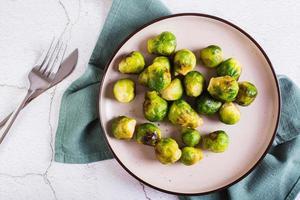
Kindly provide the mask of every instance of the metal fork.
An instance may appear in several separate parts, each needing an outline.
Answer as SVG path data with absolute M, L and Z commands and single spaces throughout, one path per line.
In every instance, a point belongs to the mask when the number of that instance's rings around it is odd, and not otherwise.
M 24 99 L 19 105 L 17 109 L 13 113 L 5 124 L 0 131 L 0 145 L 8 132 L 18 115 L 24 105 L 33 93 L 39 90 L 43 90 L 47 88 L 53 81 L 55 77 L 57 70 L 58 66 L 63 58 L 67 45 L 63 45 L 65 44 L 59 40 L 57 42 L 53 39 L 50 46 L 47 51 L 47 52 L 41 60 L 42 60 L 41 64 L 36 65 L 31 71 L 28 76 L 29 82 L 30 82 L 30 86 Z

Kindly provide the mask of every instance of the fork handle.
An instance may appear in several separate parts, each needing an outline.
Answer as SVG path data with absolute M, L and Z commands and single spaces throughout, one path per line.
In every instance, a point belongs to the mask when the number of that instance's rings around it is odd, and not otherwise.
M 23 107 L 34 91 L 30 90 L 29 89 L 24 99 L 19 105 L 17 109 L 12 113 L 7 121 L 3 126 L 0 131 L 0 144 L 1 144 L 8 132 L 18 115 L 20 111 L 21 111 Z

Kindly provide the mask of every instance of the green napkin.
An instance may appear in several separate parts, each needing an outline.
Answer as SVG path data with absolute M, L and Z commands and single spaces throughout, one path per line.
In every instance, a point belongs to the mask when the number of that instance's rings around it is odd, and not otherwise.
M 168 15 L 169 12 L 159 0 L 114 0 L 110 11 L 91 58 L 86 72 L 68 88 L 63 97 L 61 107 L 58 127 L 56 135 L 55 148 L 55 161 L 66 163 L 87 163 L 112 158 L 112 156 L 105 142 L 99 123 L 97 105 L 99 85 L 101 78 L 103 68 L 115 50 L 122 40 L 137 28 L 150 21 L 161 16 Z M 300 190 L 299 175 L 300 177 L 300 156 L 298 155 L 300 151 L 300 90 L 286 77 L 280 75 L 279 79 L 283 105 L 278 133 L 271 149 L 264 159 L 253 172 L 244 179 L 226 190 L 204 196 L 194 197 L 179 197 L 183 200 L 222 199 L 234 199 L 238 200 L 249 199 L 266 199 L 270 200 L 275 199 L 294 199 L 296 195 Z

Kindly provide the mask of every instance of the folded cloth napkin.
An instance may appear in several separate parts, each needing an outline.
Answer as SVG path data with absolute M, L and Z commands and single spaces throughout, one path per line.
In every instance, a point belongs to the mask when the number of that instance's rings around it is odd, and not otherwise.
M 104 67 L 122 40 L 137 28 L 154 19 L 170 13 L 159 0 L 114 0 L 111 8 L 85 73 L 68 88 L 62 99 L 58 128 L 56 133 L 55 150 L 55 161 L 66 163 L 87 163 L 112 158 L 112 156 L 105 142 L 99 123 L 97 105 L 99 85 Z M 249 199 L 266 199 L 270 200 L 281 199 L 294 199 L 297 194 L 300 190 L 300 158 L 299 154 L 300 150 L 300 91 L 294 83 L 285 76 L 279 76 L 279 80 L 282 99 L 282 110 L 280 122 L 276 137 L 272 147 L 264 159 L 253 172 L 244 179 L 238 183 L 225 190 L 204 196 L 192 196 L 194 197 L 183 196 L 178 198 L 184 200 L 220 199 L 234 199 L 238 200 Z

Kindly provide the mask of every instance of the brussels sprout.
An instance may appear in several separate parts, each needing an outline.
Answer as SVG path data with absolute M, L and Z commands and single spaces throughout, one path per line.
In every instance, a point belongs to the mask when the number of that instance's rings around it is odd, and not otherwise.
M 133 100 L 135 96 L 135 84 L 133 80 L 125 78 L 127 79 L 121 79 L 117 81 L 114 85 L 113 89 L 114 97 L 120 102 L 127 103 Z
M 199 116 L 187 102 L 181 99 L 174 101 L 171 106 L 168 115 L 168 119 L 174 124 L 180 125 L 180 126 L 188 128 L 196 128 L 201 125 L 202 125 L 203 121 Z
M 198 144 L 201 138 L 200 134 L 197 130 L 188 128 L 183 128 L 181 132 L 183 134 L 181 135 L 183 143 L 188 146 L 193 147 Z
M 152 90 L 160 91 L 168 86 L 171 82 L 170 63 L 165 60 L 167 59 L 159 58 L 149 66 L 140 74 L 138 79 L 141 84 L 146 86 L 150 88 Z
M 228 148 L 229 142 L 229 138 L 225 131 L 219 130 L 214 132 L 213 132 L 203 137 L 202 142 L 203 148 L 210 151 L 217 153 L 223 152 Z
M 203 64 L 207 67 L 213 68 L 218 66 L 223 60 L 222 50 L 219 46 L 213 45 L 211 45 L 205 48 L 200 51 L 200 58 Z
M 174 71 L 175 75 L 182 74 L 180 75 L 185 75 L 189 72 L 193 70 L 196 64 L 196 58 L 194 54 L 194 53 L 187 49 L 183 49 L 176 52 L 174 58 Z
M 223 123 L 231 125 L 237 123 L 240 119 L 240 112 L 238 108 L 231 102 L 228 102 L 223 104 L 219 111 L 219 115 L 220 121 L 224 122 Z
M 223 103 L 213 98 L 206 92 L 200 96 L 196 99 L 196 111 L 201 114 L 207 115 L 209 116 L 214 114 L 219 110 Z
M 148 120 L 153 122 L 158 121 L 162 121 L 165 117 L 167 115 L 168 109 L 168 103 L 164 99 L 160 97 L 156 91 L 150 91 L 145 94 L 145 100 L 143 106 L 144 117 Z
M 199 96 L 202 92 L 205 85 L 205 79 L 203 75 L 199 72 L 195 71 L 191 71 L 184 77 L 184 81 L 185 91 L 187 95 L 188 96 L 195 97 Z
M 225 76 L 227 75 L 232 77 L 236 80 L 238 80 L 241 74 L 242 67 L 241 66 L 237 60 L 233 58 L 230 58 L 221 63 L 219 67 L 218 67 L 216 71 L 218 76 Z
M 155 146 L 155 145 L 161 138 L 161 132 L 159 128 L 155 125 L 151 123 L 143 123 L 145 124 L 138 125 L 136 129 L 135 138 L 135 139 L 138 143 L 148 145 Z
M 237 96 L 235 102 L 242 106 L 247 106 L 251 104 L 255 99 L 258 93 L 257 88 L 252 83 L 248 82 L 244 81 L 246 82 L 242 82 L 238 83 L 239 85 L 239 91 Z
M 221 77 L 211 78 L 207 89 L 211 96 L 212 96 L 217 99 L 222 101 L 229 102 L 235 100 L 236 97 L 238 93 L 239 88 L 238 84 L 236 80 L 230 76 L 223 76 Z
M 160 140 L 159 141 L 155 146 L 155 153 L 158 160 L 163 164 L 170 164 L 174 163 L 181 158 L 181 151 L 177 143 L 174 139 L 170 138 L 164 138 Z
M 153 61 L 153 63 L 157 63 L 156 62 L 161 64 L 162 65 L 166 66 L 168 69 L 169 71 L 171 67 L 171 66 L 170 62 L 168 58 L 164 56 L 160 56 L 156 57 Z
M 119 71 L 122 73 L 139 73 L 144 69 L 145 63 L 144 57 L 141 53 L 137 51 L 133 51 L 124 58 L 121 61 L 118 66 Z
M 203 151 L 202 153 L 201 149 L 192 147 L 184 147 L 182 150 L 182 154 L 180 160 L 183 164 L 188 166 L 196 163 L 202 159 L 203 157 Z
M 172 54 L 175 51 L 176 47 L 176 38 L 174 34 L 166 31 L 167 32 L 163 32 L 155 37 L 148 40 L 147 44 L 148 52 L 154 54 L 168 56 Z
M 135 128 L 136 124 L 136 120 L 135 119 L 124 116 L 120 116 L 113 120 L 112 125 L 112 132 L 115 138 L 120 139 L 131 139 L 134 133 Z
M 171 101 L 176 100 L 181 98 L 183 93 L 183 88 L 180 79 L 176 78 L 170 83 L 171 84 L 164 89 L 160 91 L 161 96 L 165 99 Z

